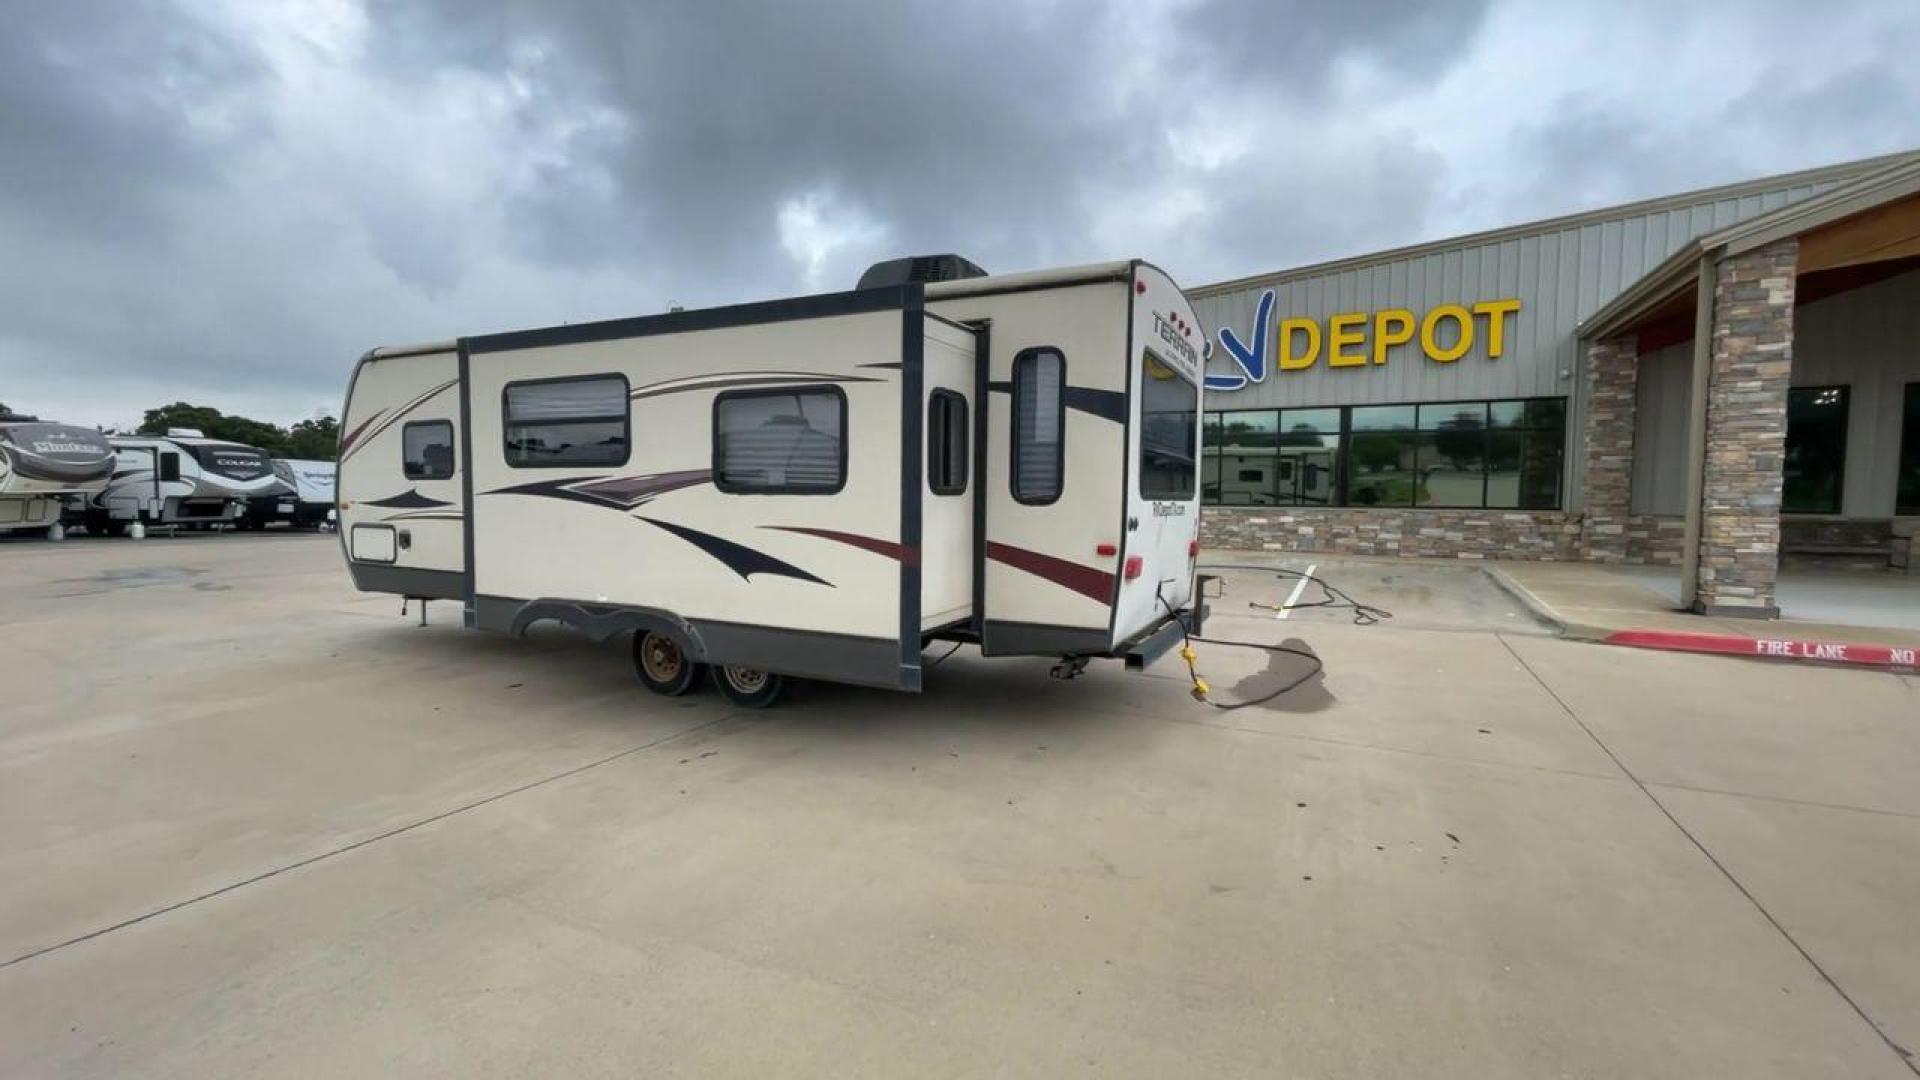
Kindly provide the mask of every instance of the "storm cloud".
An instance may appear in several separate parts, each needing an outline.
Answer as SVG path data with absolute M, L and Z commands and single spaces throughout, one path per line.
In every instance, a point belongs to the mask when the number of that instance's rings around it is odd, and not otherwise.
M 555 2 L 19 3 L 0 44 L 0 402 L 75 421 L 126 425 L 148 406 L 181 398 L 282 422 L 336 408 L 351 360 L 368 346 L 849 287 L 866 263 L 897 254 L 957 250 L 997 272 L 1143 254 L 1193 285 L 1673 190 L 1920 145 L 1920 75 L 1901 59 L 1920 49 L 1920 15 L 1904 1 L 1815 11 L 1790 3 L 1536 5 L 1468 0 L 1326 4 L 1217 0 L 982 5 Z

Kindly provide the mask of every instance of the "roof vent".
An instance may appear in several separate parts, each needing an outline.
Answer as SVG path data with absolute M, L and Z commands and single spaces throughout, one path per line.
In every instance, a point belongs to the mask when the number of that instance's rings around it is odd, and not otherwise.
M 170 438 L 205 438 L 202 430 L 196 428 L 176 427 L 171 427 L 166 430 L 166 436 Z
M 936 255 L 905 257 L 879 262 L 869 267 L 859 279 L 856 288 L 864 289 L 914 283 L 929 283 L 987 276 L 987 272 L 971 261 L 954 253 Z

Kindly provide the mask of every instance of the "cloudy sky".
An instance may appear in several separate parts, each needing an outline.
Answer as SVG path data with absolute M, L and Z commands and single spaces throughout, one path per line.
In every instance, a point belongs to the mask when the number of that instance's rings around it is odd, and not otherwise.
M 995 272 L 1144 255 L 1190 285 L 1730 180 L 1920 146 L 1920 4 L 1605 0 L 1600 2 L 1132 0 L 1122 3 L 666 3 L 613 0 L 118 0 L 0 0 L 0 401 L 53 418 L 110 425 L 135 422 L 144 408 L 180 398 L 283 423 L 337 408 L 353 358 L 370 346 L 850 287 L 866 263 L 895 254 L 958 250 Z

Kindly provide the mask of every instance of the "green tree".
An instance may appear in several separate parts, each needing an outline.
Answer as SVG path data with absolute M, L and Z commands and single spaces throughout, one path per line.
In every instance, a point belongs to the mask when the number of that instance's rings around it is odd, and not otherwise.
M 312 460 L 334 460 L 339 434 L 338 421 L 329 415 L 295 423 L 289 431 L 286 443 L 286 456 L 297 459 Z
M 284 456 L 289 436 L 287 431 L 273 424 L 238 416 L 229 416 L 212 407 L 178 402 L 145 412 L 138 434 L 164 435 L 168 429 L 179 427 L 197 429 L 207 437 L 254 446 L 276 456 Z

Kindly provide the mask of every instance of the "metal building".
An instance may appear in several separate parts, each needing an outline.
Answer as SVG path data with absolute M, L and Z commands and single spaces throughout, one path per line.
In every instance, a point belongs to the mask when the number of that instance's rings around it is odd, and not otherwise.
M 1712 605 L 1771 610 L 1770 583 L 1745 564 L 1774 560 L 1784 531 L 1787 547 L 1885 549 L 1902 564 L 1920 504 L 1920 151 L 1909 152 L 1699 191 L 1192 289 L 1195 309 L 1211 333 L 1205 475 L 1209 540 L 1218 545 L 1364 553 L 1671 562 L 1717 578 Z M 1696 560 L 1703 525 L 1717 522 L 1716 491 L 1771 522 L 1772 538 L 1747 535 L 1739 569 Z M 1752 427 L 1767 428 L 1771 442 L 1743 438 Z M 1758 354 L 1764 375 L 1740 368 Z

